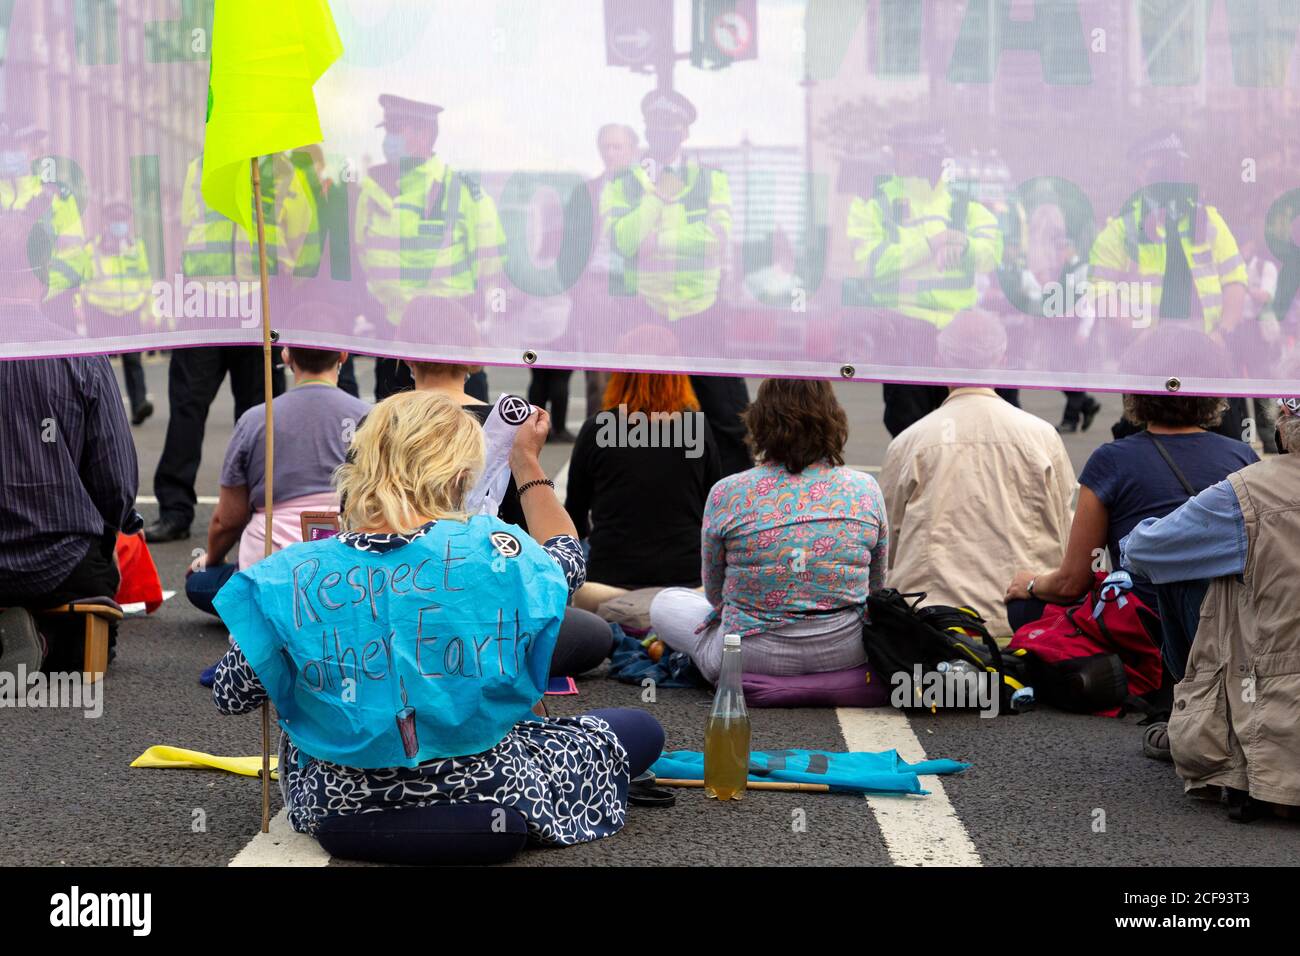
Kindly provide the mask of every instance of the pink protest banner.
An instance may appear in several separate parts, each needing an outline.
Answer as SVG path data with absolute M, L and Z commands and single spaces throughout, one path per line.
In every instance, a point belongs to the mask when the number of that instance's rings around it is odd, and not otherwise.
M 284 342 L 416 358 L 559 366 L 1265 395 L 1298 389 L 1293 355 L 1300 330 L 1300 183 L 1297 179 L 1300 6 L 1280 0 L 953 0 L 500 1 L 331 0 L 346 53 L 316 86 L 325 141 L 264 160 L 273 321 Z M 235 225 L 205 208 L 199 186 L 211 42 L 212 0 L 31 0 L 0 4 L 0 268 L 11 281 L 2 354 L 12 357 L 259 342 L 260 296 L 254 251 Z M 1006 339 L 970 341 L 954 318 L 973 309 L 998 315 Z

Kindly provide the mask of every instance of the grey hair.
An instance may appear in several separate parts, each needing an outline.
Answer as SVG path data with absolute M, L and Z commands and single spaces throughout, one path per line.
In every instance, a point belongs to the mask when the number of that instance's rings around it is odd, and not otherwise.
M 1293 415 L 1287 414 L 1279 417 L 1276 427 L 1287 450 L 1294 454 L 1300 454 L 1300 417 Z
M 620 131 L 627 137 L 634 148 L 639 144 L 639 136 L 635 129 L 630 125 L 618 123 L 606 123 L 599 128 L 597 136 L 597 143 L 606 132 L 614 130 Z

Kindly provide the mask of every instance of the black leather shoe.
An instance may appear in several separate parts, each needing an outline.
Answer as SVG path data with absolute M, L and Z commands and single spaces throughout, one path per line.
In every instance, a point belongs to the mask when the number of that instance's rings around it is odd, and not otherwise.
M 144 533 L 146 542 L 151 543 L 162 543 L 186 539 L 190 537 L 190 529 L 188 525 L 183 526 L 161 518 L 145 529 Z
M 1058 425 L 1056 430 L 1061 434 L 1074 434 L 1079 430 L 1079 426 L 1078 422 L 1064 421 Z
M 1087 432 L 1102 407 L 1100 403 L 1095 400 L 1090 399 L 1082 411 L 1082 431 Z
M 154 406 L 150 401 L 146 400 L 137 408 L 133 411 L 132 420 L 132 424 L 136 426 L 140 425 L 154 414 Z

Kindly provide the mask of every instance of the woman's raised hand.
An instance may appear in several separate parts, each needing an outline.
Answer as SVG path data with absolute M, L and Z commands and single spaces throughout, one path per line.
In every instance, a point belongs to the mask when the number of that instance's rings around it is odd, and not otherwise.
M 509 459 L 510 466 L 518 481 L 520 477 L 520 471 L 536 465 L 540 458 L 540 454 L 550 430 L 550 416 L 545 410 L 534 406 L 530 417 L 517 428 Z

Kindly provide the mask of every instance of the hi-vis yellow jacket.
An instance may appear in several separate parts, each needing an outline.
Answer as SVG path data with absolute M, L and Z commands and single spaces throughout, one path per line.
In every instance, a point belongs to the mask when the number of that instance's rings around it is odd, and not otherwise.
M 655 184 L 645 169 L 635 165 L 608 184 L 601 195 L 600 214 L 612 230 L 612 249 L 622 261 L 621 286 L 618 277 L 611 279 L 613 294 L 640 295 L 655 312 L 673 321 L 705 311 L 717 301 L 732 222 L 731 197 L 728 178 L 722 171 L 689 162 L 684 170 L 682 191 L 665 201 L 655 191 Z
M 87 268 L 81 288 L 82 297 L 87 305 L 114 317 L 140 314 L 149 300 L 153 283 L 145 244 L 138 239 L 128 244 L 122 244 L 102 238 L 85 243 Z
M 419 295 L 469 300 L 504 271 L 505 236 L 494 201 L 471 176 L 453 170 L 436 154 L 424 162 L 399 168 L 390 162 L 373 168 L 361 187 L 354 227 L 355 240 L 369 290 L 383 307 L 389 323 L 400 324 L 406 306 Z
M 975 306 L 978 297 L 976 275 L 994 270 L 1002 258 L 1003 240 L 995 215 L 975 200 L 953 195 L 944 180 L 933 186 L 920 177 L 894 177 L 881 184 L 873 198 L 855 197 L 848 212 L 847 231 L 856 264 L 860 267 L 872 304 L 945 328 L 958 312 Z M 943 271 L 935 263 L 928 239 L 946 229 L 964 233 L 970 244 L 957 267 Z
M 1089 275 L 1098 317 L 1156 320 L 1160 309 L 1167 258 L 1166 249 L 1167 216 L 1163 210 L 1156 211 L 1149 235 L 1143 233 L 1143 217 L 1152 212 L 1139 198 L 1118 217 L 1109 221 L 1097 238 L 1091 250 Z M 1232 233 L 1215 207 L 1203 204 L 1180 216 L 1177 226 L 1201 308 L 1204 332 L 1212 332 L 1222 319 L 1224 287 L 1235 283 L 1247 285 L 1248 271 Z M 1151 316 L 1138 315 L 1138 307 L 1149 300 Z
M 79 285 L 86 268 L 84 245 L 86 238 L 77 201 L 66 186 L 58 183 L 45 184 L 38 176 L 30 175 L 16 179 L 0 178 L 0 214 L 29 213 L 49 235 L 52 247 L 52 256 L 47 267 L 48 283 L 47 300 Z
M 182 270 L 187 277 L 232 277 L 256 282 L 260 277 L 256 247 L 242 227 L 215 211 L 207 208 L 201 192 L 202 156 L 189 164 L 182 201 L 182 226 L 185 233 Z M 269 275 L 291 275 L 299 255 L 319 255 L 318 219 L 311 191 L 303 174 L 284 156 L 267 156 L 262 159 L 263 203 Z

